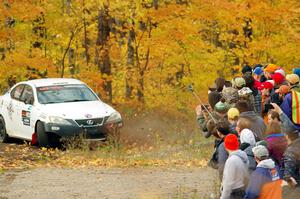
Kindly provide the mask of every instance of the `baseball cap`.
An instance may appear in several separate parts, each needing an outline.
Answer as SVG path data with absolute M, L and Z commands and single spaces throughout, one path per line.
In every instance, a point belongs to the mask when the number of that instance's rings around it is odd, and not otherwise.
M 253 151 L 254 156 L 260 159 L 264 157 L 269 157 L 269 152 L 268 150 L 265 146 L 261 145 L 257 145 L 259 146 L 256 146 L 252 148 L 252 153 Z
M 265 82 L 264 81 L 258 89 L 261 90 L 266 89 L 270 90 L 274 88 L 272 87 L 274 87 L 272 83 L 268 81 Z
M 277 89 L 275 91 L 276 93 L 285 94 L 289 92 L 290 87 L 286 85 L 282 85 Z
M 281 84 L 284 80 L 285 79 L 284 75 L 283 75 L 280 73 L 273 73 L 275 74 L 271 75 L 272 78 L 276 84 Z
M 230 108 L 227 113 L 228 119 L 234 119 L 235 117 L 239 117 L 240 113 L 238 109 L 236 108 Z
M 254 69 L 253 72 L 254 74 L 258 75 L 262 75 L 263 73 L 263 69 L 260 67 L 258 67 Z
M 286 76 L 286 79 L 290 84 L 295 85 L 293 84 L 298 84 L 299 82 L 299 76 L 295 74 L 289 74 Z
M 274 72 L 275 73 L 279 73 L 283 75 L 284 76 L 286 76 L 285 71 L 283 69 L 279 69 Z

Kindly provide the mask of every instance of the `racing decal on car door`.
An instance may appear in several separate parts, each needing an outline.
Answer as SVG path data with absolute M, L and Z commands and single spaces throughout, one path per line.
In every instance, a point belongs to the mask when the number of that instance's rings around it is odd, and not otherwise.
M 28 111 L 22 110 L 22 119 L 23 125 L 30 126 L 30 112 Z
M 10 119 L 12 120 L 12 115 L 14 112 L 13 105 L 11 101 L 10 103 L 7 107 L 8 114 Z

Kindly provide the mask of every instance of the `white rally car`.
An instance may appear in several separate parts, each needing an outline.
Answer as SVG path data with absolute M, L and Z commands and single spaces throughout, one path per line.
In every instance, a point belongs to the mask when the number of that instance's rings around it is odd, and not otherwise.
M 34 144 L 38 143 L 41 146 L 48 146 L 51 137 L 65 137 L 84 134 L 85 138 L 94 140 L 105 139 L 111 129 L 122 126 L 122 122 L 121 115 L 111 107 L 100 100 L 96 94 L 84 83 L 76 79 L 58 78 L 51 78 L 47 79 L 40 79 L 21 82 L 14 86 L 0 98 L 0 142 L 6 142 L 10 137 L 19 138 L 30 141 Z

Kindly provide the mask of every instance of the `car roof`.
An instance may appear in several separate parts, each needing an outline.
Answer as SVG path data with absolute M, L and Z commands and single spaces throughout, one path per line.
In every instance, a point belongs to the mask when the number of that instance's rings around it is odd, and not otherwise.
M 70 78 L 44 78 L 42 79 L 38 79 L 32 80 L 21 82 L 19 83 L 25 83 L 30 84 L 36 87 L 50 86 L 59 85 L 76 84 L 85 84 L 79 80 Z

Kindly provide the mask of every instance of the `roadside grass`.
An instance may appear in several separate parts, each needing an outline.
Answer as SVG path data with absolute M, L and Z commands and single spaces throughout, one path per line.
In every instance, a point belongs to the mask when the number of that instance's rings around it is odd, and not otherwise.
M 95 167 L 184 167 L 205 167 L 213 151 L 213 138 L 205 139 L 199 131 L 193 120 L 188 120 L 186 115 L 181 116 L 174 114 L 164 113 L 157 111 L 146 113 L 136 113 L 132 111 L 131 116 L 127 115 L 124 128 L 121 131 L 121 137 L 117 137 L 117 140 L 111 139 L 107 142 L 95 143 L 89 143 L 84 141 L 84 137 L 75 138 L 65 140 L 64 145 L 65 150 L 54 148 L 40 148 L 33 146 L 26 142 L 23 144 L 0 144 L 0 168 L 5 171 L 11 169 L 23 169 L 39 167 L 67 167 L 72 168 Z
M 158 135 L 155 145 L 143 145 L 129 144 L 125 141 L 121 141 L 117 146 L 108 142 L 100 144 L 86 143 L 79 141 L 80 144 L 75 146 L 74 143 L 65 150 L 49 148 L 40 148 L 33 146 L 31 146 L 27 143 L 21 145 L 13 144 L 9 144 L 1 147 L 0 158 L 0 167 L 2 171 L 12 169 L 23 169 L 39 167 L 65 167 L 74 168 L 97 167 L 183 167 L 187 168 L 192 167 L 205 167 L 213 149 L 213 139 L 204 139 L 199 134 L 187 135 L 180 134 L 182 135 L 173 135 L 173 138 L 167 141 L 162 140 Z
M 205 140 L 198 136 L 191 137 L 187 140 L 183 137 L 176 139 L 176 142 L 165 142 L 160 139 L 157 140 L 157 144 L 153 146 L 142 145 L 141 147 L 134 144 L 128 145 L 125 143 L 121 143 L 116 146 L 115 144 L 107 143 L 99 146 L 95 146 L 88 144 L 80 144 L 81 148 L 74 148 L 73 145 L 64 152 L 64 156 L 56 159 L 50 163 L 57 165 L 64 166 L 72 165 L 82 167 L 96 166 L 115 167 L 201 167 L 205 166 L 212 152 L 212 141 Z M 80 165 L 76 164 L 80 162 Z

